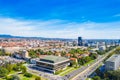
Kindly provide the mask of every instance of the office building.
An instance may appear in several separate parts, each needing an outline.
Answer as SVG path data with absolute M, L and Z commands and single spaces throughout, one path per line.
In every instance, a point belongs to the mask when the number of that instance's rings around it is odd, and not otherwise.
M 58 56 L 48 55 L 42 58 L 36 62 L 36 67 L 41 70 L 47 72 L 51 73 L 55 73 L 57 71 L 65 69 L 70 63 L 70 60 L 67 58 Z
M 120 54 L 116 54 L 112 56 L 105 62 L 105 68 L 107 71 L 111 70 L 115 70 L 119 69 L 120 65 Z
M 82 37 L 78 37 L 78 46 L 83 46 L 83 44 Z
M 120 39 L 118 42 L 119 46 L 120 44 Z

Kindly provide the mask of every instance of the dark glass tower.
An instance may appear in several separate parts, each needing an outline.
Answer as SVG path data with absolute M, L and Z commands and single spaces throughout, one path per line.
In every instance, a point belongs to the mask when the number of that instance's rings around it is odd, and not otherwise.
M 78 37 L 78 46 L 83 46 L 82 37 Z
M 120 44 L 120 40 L 119 39 L 118 44 Z

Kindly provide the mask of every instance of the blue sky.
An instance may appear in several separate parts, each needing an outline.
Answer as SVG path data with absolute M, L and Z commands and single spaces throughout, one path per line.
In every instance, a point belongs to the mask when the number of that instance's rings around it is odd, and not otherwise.
M 78 38 L 76 37 L 81 36 L 84 38 L 120 38 L 119 33 L 120 35 L 120 0 L 0 0 L 0 24 L 1 28 L 0 30 L 0 34 L 9 34 L 21 36 L 30 36 L 51 37 L 56 38 L 54 37 L 61 38 Z

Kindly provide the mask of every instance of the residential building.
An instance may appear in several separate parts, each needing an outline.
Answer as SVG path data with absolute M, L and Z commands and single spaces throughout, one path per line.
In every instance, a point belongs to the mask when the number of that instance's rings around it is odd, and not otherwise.
M 22 56 L 25 60 L 25 58 L 30 58 L 29 55 L 28 51 L 27 50 L 23 50 L 22 52 Z
M 14 52 L 14 57 L 21 59 L 21 58 L 24 59 L 29 59 L 29 57 L 30 59 L 29 54 L 27 50 L 21 50 L 23 51 Z

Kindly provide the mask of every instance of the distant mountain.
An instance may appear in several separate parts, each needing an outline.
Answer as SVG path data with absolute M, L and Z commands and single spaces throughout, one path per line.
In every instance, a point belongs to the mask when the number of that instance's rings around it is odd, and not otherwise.
M 8 35 L 2 34 L 4 35 L 0 35 L 0 38 L 14 38 L 14 36 Z
M 0 38 L 43 38 L 41 37 L 28 37 L 18 36 L 8 35 L 4 34 L 0 34 Z
M 4 34 L 0 34 L 0 38 L 20 38 L 31 39 L 35 39 L 48 40 L 64 40 L 64 41 L 68 40 L 66 41 L 70 40 L 70 41 L 74 39 L 70 39 L 58 38 L 50 38 L 38 37 L 28 37 L 18 36 L 8 35 Z

